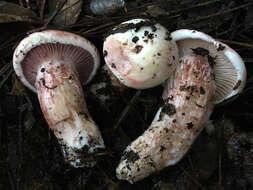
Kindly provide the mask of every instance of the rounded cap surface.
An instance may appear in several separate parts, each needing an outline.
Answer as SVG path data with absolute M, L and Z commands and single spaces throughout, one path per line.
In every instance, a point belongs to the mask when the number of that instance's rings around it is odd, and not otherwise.
M 214 68 L 216 87 L 216 91 L 214 101 L 216 104 L 228 99 L 241 92 L 245 85 L 246 81 L 246 69 L 243 61 L 241 57 L 231 48 L 227 45 L 219 41 L 214 39 L 210 36 L 204 33 L 195 30 L 181 29 L 171 33 L 172 39 L 176 41 L 179 51 L 179 57 L 183 57 L 184 55 L 188 55 L 193 53 L 204 54 L 208 54 L 210 64 L 214 64 Z
M 62 31 L 52 30 L 48 30 L 40 32 L 32 33 L 21 41 L 15 50 L 13 57 L 13 66 L 16 73 L 25 86 L 26 86 L 36 93 L 36 89 L 34 86 L 37 72 L 40 67 L 44 62 L 48 62 L 55 59 L 73 65 L 73 68 L 75 68 L 79 75 L 79 80 L 83 83 L 88 83 L 95 74 L 98 67 L 100 63 L 99 55 L 98 51 L 94 45 L 86 39 L 82 37 L 72 33 Z
M 126 86 L 138 89 L 143 89 L 153 87 L 160 84 L 168 78 L 170 74 L 174 71 L 178 62 L 178 50 L 175 42 L 170 38 L 170 34 L 165 27 L 157 23 L 154 23 L 149 20 L 139 19 L 133 19 L 123 23 L 113 29 L 110 35 L 106 39 L 104 43 L 103 49 L 105 62 L 116 77 Z

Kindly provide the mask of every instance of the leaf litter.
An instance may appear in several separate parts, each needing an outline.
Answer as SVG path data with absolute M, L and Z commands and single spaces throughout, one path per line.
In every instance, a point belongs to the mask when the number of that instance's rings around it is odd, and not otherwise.
M 253 189 L 253 184 L 252 180 L 253 176 L 251 167 L 253 154 L 252 129 L 251 125 L 253 118 L 253 103 L 252 99 L 253 91 L 252 84 L 253 80 L 253 27 L 253 3 L 249 0 L 240 1 L 198 0 L 185 0 L 181 1 L 171 0 L 135 0 L 125 1 L 124 7 L 120 7 L 115 11 L 98 15 L 93 14 L 90 8 L 90 1 L 64 0 L 12 0 L 10 1 L 0 1 L 0 30 L 2 34 L 0 38 L 0 154 L 0 189 L 37 189 L 88 189 L 92 190 L 103 189 L 159 190 L 170 189 Z M 203 131 L 188 153 L 177 165 L 169 167 L 133 185 L 116 179 L 115 170 L 124 149 L 129 143 L 140 135 L 148 126 L 152 120 L 159 106 L 162 92 L 162 86 L 140 91 L 128 89 L 123 93 L 119 94 L 112 90 L 115 95 L 106 105 L 100 103 L 89 90 L 89 86 L 84 88 L 84 92 L 87 99 L 88 108 L 101 130 L 109 152 L 98 155 L 98 164 L 92 169 L 75 169 L 64 163 L 60 149 L 55 138 L 49 129 L 44 119 L 36 96 L 22 85 L 14 75 L 12 67 L 12 54 L 19 41 L 29 33 L 46 29 L 56 29 L 69 31 L 84 36 L 94 43 L 101 51 L 104 36 L 116 25 L 131 18 L 137 17 L 155 19 L 172 31 L 182 28 L 196 29 L 205 32 L 235 48 L 245 61 L 248 74 L 248 78 L 245 89 L 236 99 L 216 107 L 211 117 L 213 123 L 210 134 Z M 99 72 L 90 85 L 94 83 L 102 77 Z M 103 65 L 102 53 L 101 58 Z

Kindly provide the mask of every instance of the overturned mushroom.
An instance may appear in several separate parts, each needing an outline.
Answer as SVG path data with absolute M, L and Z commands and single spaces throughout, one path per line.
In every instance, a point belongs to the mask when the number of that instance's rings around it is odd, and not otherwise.
M 139 137 L 127 147 L 121 160 L 116 170 L 117 178 L 127 180 L 132 183 L 142 179 L 154 172 L 158 171 L 170 165 L 174 165 L 183 157 L 203 128 L 204 124 L 208 119 L 213 109 L 214 105 L 241 92 L 245 84 L 246 78 L 246 72 L 244 64 L 241 58 L 236 52 L 226 45 L 218 41 L 203 33 L 189 30 L 179 30 L 172 33 L 171 35 L 178 45 L 180 54 L 180 63 L 170 79 L 167 80 L 163 94 L 164 104 L 158 111 L 150 127 Z
M 170 34 L 165 27 L 146 19 L 134 19 L 122 23 L 114 28 L 104 42 L 103 53 L 106 64 L 98 71 L 103 75 L 90 86 L 89 90 L 100 103 L 105 106 L 107 101 L 110 102 L 112 99 L 112 95 L 123 93 L 127 88 L 127 87 L 139 89 L 143 89 L 155 86 L 164 82 L 175 69 L 178 62 L 178 50 L 175 42 L 171 39 Z
M 107 65 L 114 75 L 125 85 L 132 88 L 143 89 L 153 87 L 165 81 L 175 69 L 178 62 L 178 50 L 175 42 L 171 39 L 170 34 L 166 28 L 159 24 L 149 20 L 139 19 L 134 19 L 123 23 L 113 29 L 110 35 L 106 39 L 103 46 L 104 58 Z
M 86 83 L 90 81 L 95 74 L 99 64 L 99 55 L 97 50 L 94 45 L 87 40 L 77 35 L 67 32 L 52 30 L 45 31 L 34 33 L 22 40 L 16 49 L 13 56 L 13 64 L 16 74 L 25 85 L 34 92 L 37 92 L 41 108 L 49 126 L 56 136 L 61 147 L 65 158 L 69 163 L 75 167 L 82 167 L 84 166 L 91 167 L 95 164 L 94 153 L 101 148 L 104 148 L 104 143 L 98 128 L 88 112 L 82 89 L 81 83 Z

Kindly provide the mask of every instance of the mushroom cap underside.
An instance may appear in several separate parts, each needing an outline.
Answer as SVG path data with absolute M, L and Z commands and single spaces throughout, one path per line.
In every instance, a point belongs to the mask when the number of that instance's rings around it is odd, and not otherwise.
M 204 33 L 195 30 L 181 29 L 171 33 L 172 39 L 176 41 L 179 51 L 179 57 L 183 57 L 184 55 L 188 55 L 194 53 L 194 51 L 198 51 L 207 50 L 209 55 L 211 64 L 214 64 L 214 68 L 216 87 L 216 91 L 214 97 L 214 103 L 217 104 L 221 102 L 234 96 L 242 91 L 245 85 L 246 81 L 246 69 L 243 61 L 239 54 L 227 45 L 219 41 L 214 39 L 210 36 Z M 199 52 L 200 54 L 203 52 Z
M 73 67 L 77 72 L 79 76 L 79 80 L 83 83 L 89 82 L 95 74 L 99 66 L 100 62 L 99 54 L 97 49 L 91 42 L 84 38 L 75 34 L 67 32 L 54 30 L 47 30 L 40 32 L 32 33 L 21 41 L 15 50 L 13 57 L 13 66 L 16 73 L 25 86 L 26 86 L 36 93 L 36 89 L 34 86 L 36 78 L 37 72 L 41 65 L 46 62 L 49 63 L 54 60 L 56 60 L 65 63 L 73 64 Z

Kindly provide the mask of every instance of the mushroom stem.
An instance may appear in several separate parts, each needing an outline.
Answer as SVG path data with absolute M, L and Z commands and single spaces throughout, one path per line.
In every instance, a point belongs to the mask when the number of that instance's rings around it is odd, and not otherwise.
M 212 65 L 208 64 L 207 56 L 191 55 L 181 58 L 180 64 L 174 73 L 173 81 L 167 80 L 163 93 L 164 104 L 158 111 L 150 127 L 139 137 L 127 147 L 121 160 L 116 170 L 117 178 L 127 180 L 132 183 L 142 179 L 154 172 L 162 169 L 170 165 L 174 165 L 183 157 L 203 128 L 204 124 L 208 119 L 212 111 L 214 105 L 212 101 L 215 93 L 215 85 Z
M 84 167 L 82 166 L 90 167 L 94 166 L 95 160 L 92 154 L 97 150 L 104 147 L 104 143 L 98 128 L 92 119 L 88 111 L 84 97 L 81 84 L 77 73 L 72 65 L 60 60 L 49 60 L 41 65 L 37 73 L 36 82 L 36 87 L 41 108 L 49 126 L 57 138 L 61 147 L 66 160 L 75 167 Z

